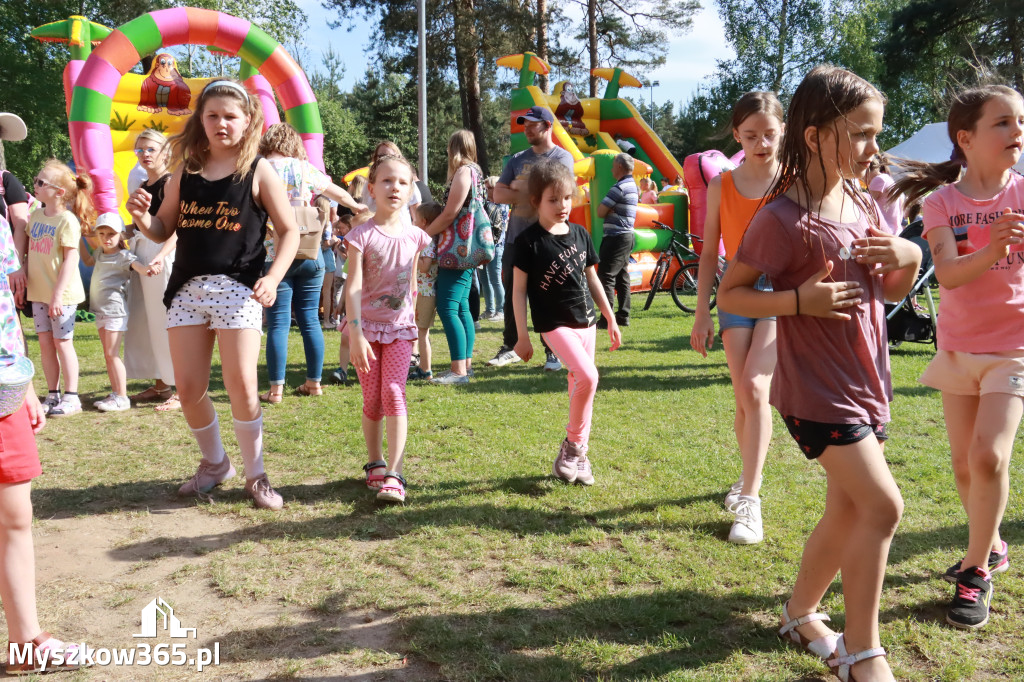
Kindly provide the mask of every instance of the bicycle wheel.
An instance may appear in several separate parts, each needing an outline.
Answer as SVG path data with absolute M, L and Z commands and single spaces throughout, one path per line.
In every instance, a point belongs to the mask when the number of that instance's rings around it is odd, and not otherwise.
M 651 289 L 645 303 L 643 310 L 648 310 L 653 302 L 653 298 L 661 287 L 666 275 L 668 268 L 668 262 L 662 259 L 659 259 L 652 274 L 650 282 Z
M 693 313 L 696 309 L 698 299 L 697 295 L 698 285 L 698 264 L 692 263 L 683 266 L 675 275 L 670 290 L 673 299 L 678 307 L 685 312 Z M 714 309 L 716 303 L 717 289 L 720 278 L 716 275 L 712 288 L 709 306 L 709 310 Z

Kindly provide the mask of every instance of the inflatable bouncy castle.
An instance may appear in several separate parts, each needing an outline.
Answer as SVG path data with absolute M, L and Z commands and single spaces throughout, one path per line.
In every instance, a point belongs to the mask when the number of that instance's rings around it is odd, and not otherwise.
M 194 43 L 242 60 L 240 79 L 252 96 L 261 102 L 267 126 L 280 121 L 276 102 L 282 105 L 286 120 L 299 131 L 311 163 L 323 169 L 323 134 L 317 102 L 303 71 L 281 45 L 252 23 L 217 11 L 192 8 L 174 8 L 147 13 L 112 30 L 78 16 L 35 28 L 30 34 L 39 40 L 68 43 L 72 56 L 63 73 L 73 160 L 79 172 L 88 172 L 96 186 L 94 199 L 99 212 L 118 211 L 128 220 L 123 208 L 128 174 L 135 165 L 134 144 L 137 134 L 150 127 L 169 135 L 179 132 L 193 109 L 197 95 L 211 79 L 182 78 L 173 55 L 163 48 Z M 146 74 L 128 73 L 147 55 L 155 55 Z
M 635 178 L 650 177 L 657 182 L 664 178 L 672 182 L 683 175 L 684 169 L 631 104 L 617 95 L 621 87 L 643 87 L 639 80 L 618 68 L 594 69 L 592 74 L 608 82 L 602 98 L 579 98 L 568 81 L 556 82 L 551 95 L 546 95 L 533 84 L 537 73 L 548 74 L 549 68 L 545 62 L 531 52 L 499 58 L 498 65 L 519 70 L 519 86 L 512 91 L 510 109 L 511 153 L 528 148 L 522 125 L 515 120 L 531 107 L 539 105 L 551 110 L 555 118 L 553 141 L 571 153 L 576 162 L 575 168 L 579 185 L 586 185 L 591 199 L 575 207 L 570 219 L 586 227 L 598 249 L 603 235 L 603 220 L 597 214 L 597 207 L 614 182 L 611 172 L 612 160 L 624 147 L 633 149 Z M 686 231 L 690 223 L 687 190 L 678 188 L 661 193 L 658 204 L 642 204 L 638 206 L 636 221 L 636 243 L 629 267 L 633 291 L 647 289 L 658 255 L 671 242 L 671 231 L 663 228 L 658 223 Z

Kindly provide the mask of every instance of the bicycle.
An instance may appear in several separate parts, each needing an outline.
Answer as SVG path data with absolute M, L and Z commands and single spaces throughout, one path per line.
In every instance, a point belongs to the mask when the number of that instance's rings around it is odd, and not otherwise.
M 654 220 L 655 227 L 672 231 L 670 246 L 660 254 L 650 281 L 651 288 L 643 310 L 649 309 L 657 292 L 661 289 L 667 276 L 673 257 L 679 261 L 680 267 L 673 278 L 669 290 L 676 305 L 685 312 L 695 313 L 697 304 L 698 272 L 699 255 L 691 247 L 692 242 L 703 243 L 702 239 L 694 234 L 674 229 L 663 223 Z M 718 268 L 712 286 L 709 309 L 715 309 L 717 290 L 723 269 L 723 259 L 718 257 Z

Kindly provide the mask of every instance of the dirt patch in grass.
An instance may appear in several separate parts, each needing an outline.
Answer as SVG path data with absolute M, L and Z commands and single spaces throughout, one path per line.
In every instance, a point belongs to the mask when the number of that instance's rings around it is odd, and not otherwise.
M 230 515 L 212 514 L 194 505 L 151 512 L 122 512 L 37 521 L 35 533 L 40 617 L 43 627 L 68 641 L 85 642 L 93 648 L 134 648 L 141 644 L 185 643 L 186 656 L 193 657 L 198 648 L 220 646 L 220 664 L 202 673 L 207 679 L 242 680 L 265 679 L 434 680 L 440 676 L 432 665 L 406 655 L 409 646 L 398 637 L 394 614 L 370 609 L 308 609 L 279 599 L 256 601 L 226 597 L 219 593 L 211 576 L 211 564 L 219 554 L 252 531 L 251 541 L 260 542 L 253 527 Z M 188 666 L 151 666 L 99 666 L 75 675 L 83 679 L 123 680 L 154 679 L 195 679 L 199 674 Z M 141 630 L 141 610 L 157 597 L 171 605 L 183 628 L 197 628 L 196 638 L 172 639 L 158 627 L 157 638 L 135 638 Z

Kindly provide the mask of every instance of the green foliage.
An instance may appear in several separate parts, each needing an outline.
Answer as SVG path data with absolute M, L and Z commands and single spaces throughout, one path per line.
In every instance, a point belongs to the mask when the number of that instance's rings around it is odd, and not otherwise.
M 370 151 L 370 143 L 355 113 L 344 105 L 340 100 L 321 97 L 318 92 L 319 105 L 324 131 L 324 161 L 327 172 L 337 184 L 347 172 L 365 165 Z

